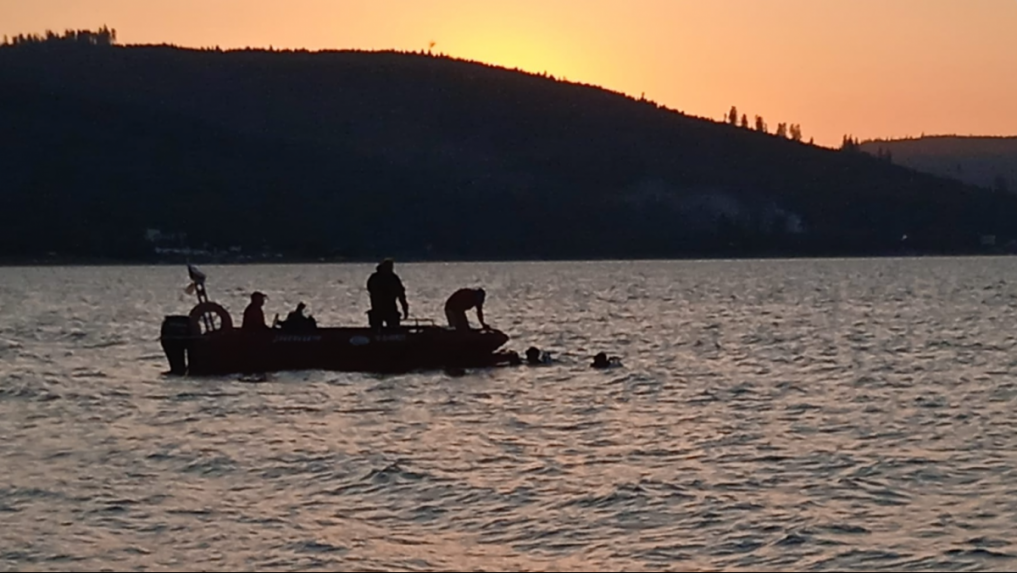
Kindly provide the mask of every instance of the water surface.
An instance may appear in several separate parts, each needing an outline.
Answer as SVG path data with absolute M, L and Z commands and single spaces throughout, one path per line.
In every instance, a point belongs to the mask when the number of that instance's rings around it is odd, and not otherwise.
M 453 378 L 441 372 L 386 376 L 308 371 L 278 374 L 256 384 L 236 377 L 184 380 L 162 377 L 168 367 L 157 340 L 161 317 L 190 310 L 186 271 L 181 266 L 0 268 L 0 568 L 7 570 L 411 570 L 654 571 L 1013 570 L 1017 516 L 1017 427 L 1014 422 L 1017 310 L 1017 258 L 917 259 L 862 260 L 396 264 L 409 292 L 411 314 L 438 320 L 444 298 L 460 286 L 481 285 L 488 291 L 486 319 L 512 336 L 509 347 L 520 352 L 533 343 L 556 357 L 554 365 L 475 371 Z M 366 324 L 366 279 L 373 265 L 207 266 L 210 293 L 239 319 L 251 289 L 268 293 L 267 316 L 284 315 L 303 299 L 321 324 Z M 587 367 L 593 354 L 602 350 L 622 358 L 624 367 L 600 372 Z

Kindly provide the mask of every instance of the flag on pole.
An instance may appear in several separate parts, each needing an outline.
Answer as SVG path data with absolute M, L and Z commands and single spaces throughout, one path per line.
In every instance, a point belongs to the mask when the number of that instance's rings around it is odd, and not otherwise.
M 195 283 L 205 283 L 206 275 L 190 264 L 188 264 L 188 273 L 191 280 Z
M 192 294 L 196 291 L 198 284 L 203 284 L 206 279 L 206 275 L 191 264 L 188 264 L 188 274 L 191 281 L 189 285 L 185 289 L 186 294 Z

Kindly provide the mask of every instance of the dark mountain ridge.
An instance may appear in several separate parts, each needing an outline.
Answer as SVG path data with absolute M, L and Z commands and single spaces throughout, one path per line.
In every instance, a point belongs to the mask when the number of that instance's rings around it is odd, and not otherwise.
M 0 48 L 0 121 L 7 143 L 0 151 L 0 257 L 25 257 L 43 254 L 147 260 L 153 255 L 148 228 L 173 235 L 178 246 L 280 251 L 294 257 L 511 258 L 564 258 L 795 255 L 982 252 L 985 234 L 1004 241 L 1017 237 L 1017 198 L 913 170 L 852 150 L 834 150 L 688 115 L 603 89 L 467 61 L 412 53 L 344 51 L 196 50 L 165 46 L 82 45 L 74 42 L 28 42 Z
M 917 138 L 891 139 L 879 139 L 860 142 L 860 150 L 876 155 L 888 153 L 894 162 L 916 170 L 954 179 L 1003 192 L 1017 193 L 1017 136 L 990 136 L 924 135 Z

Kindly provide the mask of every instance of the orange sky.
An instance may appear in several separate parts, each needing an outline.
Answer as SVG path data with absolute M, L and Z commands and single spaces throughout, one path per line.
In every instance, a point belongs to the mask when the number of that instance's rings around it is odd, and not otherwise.
M 0 0 L 0 35 L 107 26 L 117 29 L 120 43 L 170 43 L 184 46 L 345 48 L 419 50 L 433 41 L 437 52 L 564 77 L 647 98 L 691 114 L 718 119 L 733 105 L 750 117 L 762 115 L 772 131 L 779 122 L 800 123 L 805 140 L 836 146 L 847 132 L 863 138 L 949 133 L 1017 136 L 1017 0 L 23 0 Z

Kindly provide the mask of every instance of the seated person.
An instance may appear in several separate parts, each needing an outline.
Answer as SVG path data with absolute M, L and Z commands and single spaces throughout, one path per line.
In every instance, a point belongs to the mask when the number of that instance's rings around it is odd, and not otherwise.
M 303 314 L 306 307 L 305 302 L 300 302 L 297 306 L 295 310 L 291 311 L 281 325 L 283 330 L 292 331 L 304 331 L 316 329 L 316 321 L 312 316 Z
M 485 291 L 481 288 L 462 288 L 453 293 L 447 300 L 445 304 L 445 313 L 451 327 L 458 330 L 470 330 L 470 325 L 465 312 L 470 309 L 476 308 L 478 320 L 483 329 L 489 328 L 483 318 L 483 304 L 485 300 Z

